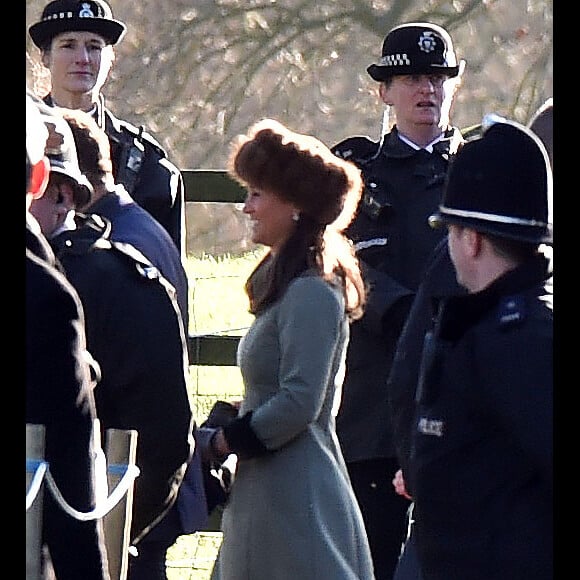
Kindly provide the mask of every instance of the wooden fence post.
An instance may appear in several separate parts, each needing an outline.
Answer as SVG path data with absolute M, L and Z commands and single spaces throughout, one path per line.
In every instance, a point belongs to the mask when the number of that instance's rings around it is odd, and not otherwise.
M 42 548 L 41 541 L 42 516 L 44 485 L 42 484 L 31 506 L 27 509 L 26 516 L 26 580 L 41 580 L 41 552 Z M 38 466 L 44 459 L 44 440 L 45 430 L 43 425 L 26 424 L 26 488 L 27 494 Z
M 132 484 L 123 498 L 104 518 L 105 540 L 109 565 L 109 569 L 112 580 L 126 580 L 128 569 L 128 562 L 132 516 L 133 494 L 134 484 Z M 107 474 L 109 493 L 115 488 L 124 474 L 128 465 L 136 465 L 137 431 L 129 430 L 107 429 L 105 454 L 107 459 Z

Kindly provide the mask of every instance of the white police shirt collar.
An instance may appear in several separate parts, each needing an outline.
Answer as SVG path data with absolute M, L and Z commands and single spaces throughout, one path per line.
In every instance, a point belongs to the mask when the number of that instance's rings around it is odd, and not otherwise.
M 404 142 L 414 149 L 419 150 L 424 149 L 430 153 L 433 153 L 433 148 L 435 144 L 443 139 L 444 134 L 442 133 L 427 145 L 423 147 L 421 147 L 413 142 L 408 138 L 399 132 L 398 137 Z

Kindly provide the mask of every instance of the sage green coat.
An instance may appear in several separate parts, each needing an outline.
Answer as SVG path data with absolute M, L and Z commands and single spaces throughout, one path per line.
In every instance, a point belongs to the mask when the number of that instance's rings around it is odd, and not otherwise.
M 238 362 L 245 384 L 245 396 L 239 415 L 253 409 L 251 428 L 272 454 L 238 462 L 236 478 L 222 520 L 223 541 L 211 580 L 374 580 L 371 558 L 362 518 L 350 482 L 335 432 L 335 416 L 340 399 L 345 353 L 349 330 L 341 291 L 317 276 L 304 276 L 293 281 L 282 299 L 257 317 L 238 347 Z

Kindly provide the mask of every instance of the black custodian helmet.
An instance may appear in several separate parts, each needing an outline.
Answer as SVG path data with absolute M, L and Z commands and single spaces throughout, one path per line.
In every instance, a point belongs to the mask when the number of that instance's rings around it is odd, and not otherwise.
M 393 75 L 429 74 L 443 74 L 453 77 L 457 76 L 460 68 L 453 47 L 452 39 L 446 30 L 436 24 L 422 22 L 404 24 L 393 28 L 385 37 L 382 48 L 382 56 L 379 62 L 368 67 L 367 71 L 374 80 L 380 82 L 388 80 Z
M 84 31 L 97 33 L 104 38 L 107 44 L 114 45 L 120 41 L 126 32 L 125 24 L 113 18 L 112 11 L 109 5 L 103 0 L 54 0 L 47 4 L 43 10 L 40 21 L 30 26 L 29 33 L 35 45 L 41 49 L 45 49 L 54 37 L 60 33 L 72 31 Z
M 541 141 L 527 127 L 491 114 L 483 120 L 484 133 L 482 137 L 466 142 L 458 152 L 450 165 L 439 210 L 429 218 L 429 224 L 433 227 L 451 224 L 472 228 L 481 232 L 534 244 L 552 244 L 552 174 L 547 153 Z

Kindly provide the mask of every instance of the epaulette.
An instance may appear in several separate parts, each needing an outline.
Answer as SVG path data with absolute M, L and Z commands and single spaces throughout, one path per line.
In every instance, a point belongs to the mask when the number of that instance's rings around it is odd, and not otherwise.
M 482 137 L 482 124 L 478 123 L 461 129 L 461 133 L 464 140 L 468 141 Z
M 126 132 L 137 138 L 145 144 L 152 147 L 161 157 L 167 157 L 167 153 L 160 143 L 148 132 L 144 128 L 143 126 L 137 127 L 128 122 L 123 120 L 119 120 L 119 125 L 122 131 Z
M 363 136 L 354 136 L 346 139 L 331 147 L 331 150 L 333 154 L 340 158 L 358 163 L 363 163 L 368 161 L 376 155 L 379 143 L 371 140 L 369 137 Z
M 175 308 L 178 308 L 177 301 L 176 291 L 174 287 L 162 274 L 159 269 L 155 266 L 135 247 L 131 244 L 127 243 L 114 241 L 111 246 L 119 252 L 123 254 L 130 259 L 134 266 L 138 275 L 147 280 L 154 281 L 162 286 L 173 303 Z
M 523 296 L 519 295 L 513 295 L 502 298 L 497 309 L 497 323 L 500 328 L 507 328 L 521 323 L 525 320 L 526 314 L 526 304 Z
M 119 242 L 113 242 L 113 247 L 130 258 L 136 265 L 137 270 L 140 275 L 150 280 L 161 278 L 161 273 L 139 250 L 129 243 Z
M 105 113 L 112 125 L 118 133 L 124 133 L 128 134 L 133 138 L 137 138 L 155 150 L 161 157 L 167 157 L 167 153 L 160 143 L 148 132 L 145 130 L 144 126 L 138 127 L 127 121 L 118 118 L 109 110 L 105 108 Z

